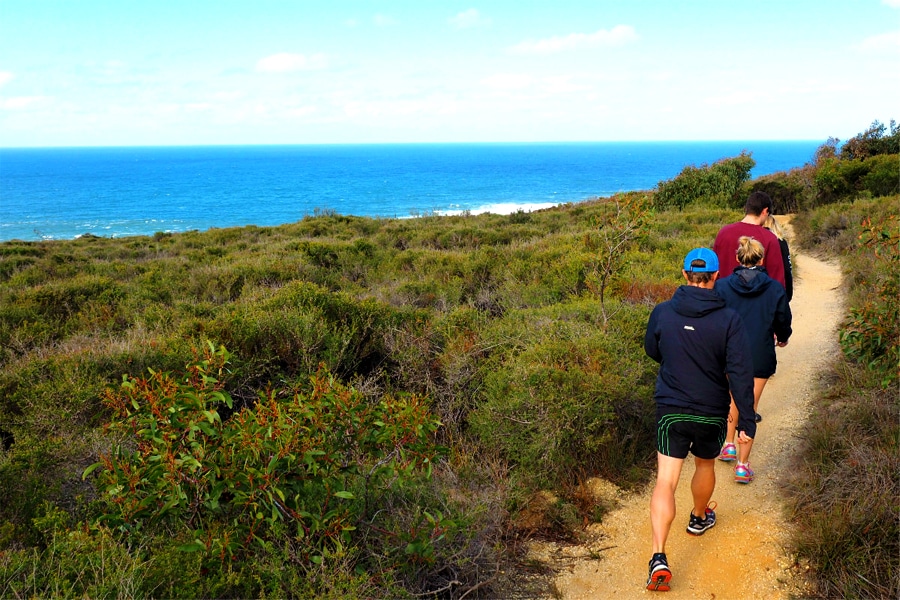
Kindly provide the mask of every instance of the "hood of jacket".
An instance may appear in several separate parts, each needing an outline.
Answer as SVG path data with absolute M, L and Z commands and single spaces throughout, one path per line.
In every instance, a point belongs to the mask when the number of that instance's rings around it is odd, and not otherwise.
M 725 307 L 725 301 L 717 294 L 712 290 L 686 285 L 682 285 L 676 291 L 671 300 L 673 308 L 678 314 L 689 317 L 701 317 L 714 311 L 719 310 Z
M 723 284 L 729 286 L 733 291 L 739 295 L 747 297 L 753 297 L 763 294 L 775 280 L 769 277 L 764 267 L 757 267 L 749 268 L 744 266 L 735 268 L 731 276 L 724 280 Z

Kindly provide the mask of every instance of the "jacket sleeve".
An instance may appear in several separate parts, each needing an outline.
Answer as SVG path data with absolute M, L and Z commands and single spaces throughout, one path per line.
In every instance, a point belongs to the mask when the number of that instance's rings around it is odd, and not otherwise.
M 653 309 L 649 318 L 645 334 L 644 345 L 645 353 L 657 363 L 661 363 L 662 357 L 659 347 L 659 339 L 657 334 L 659 315 L 659 308 L 658 306 Z
M 792 315 L 786 294 L 780 294 L 776 307 L 773 324 L 773 329 L 778 342 L 787 342 L 792 333 Z
M 729 324 L 726 348 L 726 371 L 732 397 L 738 409 L 738 431 L 744 431 L 751 438 L 755 437 L 756 433 L 755 413 L 753 404 L 754 400 L 753 362 L 750 344 L 742 319 L 737 313 L 733 313 Z

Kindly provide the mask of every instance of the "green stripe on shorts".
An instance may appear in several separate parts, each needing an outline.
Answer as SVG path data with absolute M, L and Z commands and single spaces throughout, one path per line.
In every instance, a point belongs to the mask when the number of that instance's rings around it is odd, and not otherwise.
M 699 424 L 710 425 L 719 427 L 718 444 L 723 445 L 727 431 L 727 418 L 700 415 L 682 414 L 669 414 L 664 416 L 658 421 L 657 434 L 657 448 L 662 454 L 669 455 L 669 441 L 668 430 L 673 424 L 684 422 L 691 422 Z

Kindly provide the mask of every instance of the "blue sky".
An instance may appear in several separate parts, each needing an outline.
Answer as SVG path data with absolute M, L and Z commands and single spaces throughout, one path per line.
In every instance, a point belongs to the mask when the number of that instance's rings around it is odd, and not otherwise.
M 0 0 L 0 146 L 55 146 L 419 142 L 824 139 L 852 137 L 875 121 L 900 117 L 900 0 L 692 0 L 473 1 L 401 0 L 215 0 Z

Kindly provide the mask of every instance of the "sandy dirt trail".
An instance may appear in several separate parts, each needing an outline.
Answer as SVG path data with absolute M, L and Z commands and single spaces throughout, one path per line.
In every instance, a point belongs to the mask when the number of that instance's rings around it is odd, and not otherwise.
M 700 537 L 689 536 L 685 531 L 691 506 L 690 481 L 693 471 L 693 459 L 686 460 L 676 496 L 677 510 L 666 548 L 673 577 L 670 592 L 650 592 L 645 589 L 651 534 L 649 515 L 650 491 L 623 499 L 620 506 L 588 532 L 590 541 L 586 545 L 570 548 L 534 548 L 559 569 L 553 583 L 555 597 L 564 599 L 611 598 L 622 600 L 631 598 L 708 599 L 722 600 L 755 598 L 784 599 L 803 589 L 803 575 L 785 549 L 791 525 L 786 521 L 779 489 L 796 439 L 802 436 L 809 408 L 816 401 L 818 380 L 829 358 L 838 350 L 836 329 L 843 312 L 839 266 L 798 252 L 794 259 L 795 291 L 792 303 L 794 333 L 787 347 L 778 349 L 777 374 L 769 380 L 758 409 L 763 416 L 750 460 L 757 477 L 749 486 L 733 482 L 732 464 L 716 461 L 717 487 L 712 499 L 717 503 L 717 525 Z

